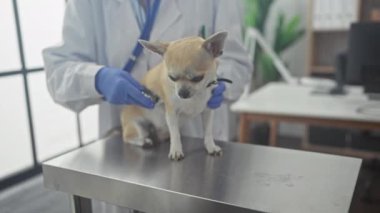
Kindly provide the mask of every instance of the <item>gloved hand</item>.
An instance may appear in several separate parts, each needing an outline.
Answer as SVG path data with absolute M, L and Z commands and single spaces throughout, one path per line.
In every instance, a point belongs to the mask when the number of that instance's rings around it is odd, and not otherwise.
M 224 98 L 223 94 L 226 88 L 225 83 L 221 81 L 218 81 L 218 85 L 212 90 L 212 95 L 207 104 L 209 108 L 214 109 L 218 108 L 220 107 L 222 103 Z
M 142 91 L 144 87 L 127 72 L 116 68 L 103 67 L 103 68 L 99 70 L 95 77 L 95 85 L 96 89 L 100 94 L 104 96 L 105 100 L 110 103 L 120 105 L 125 105 L 132 104 L 141 106 L 150 109 L 154 108 L 155 103 L 149 98 L 143 95 Z

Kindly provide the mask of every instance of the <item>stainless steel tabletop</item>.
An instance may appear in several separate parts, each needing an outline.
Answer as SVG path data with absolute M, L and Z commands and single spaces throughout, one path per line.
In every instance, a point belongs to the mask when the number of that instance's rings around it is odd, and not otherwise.
M 183 144 L 185 159 L 179 162 L 169 161 L 168 156 L 169 143 L 162 144 L 158 147 L 148 150 L 130 145 L 123 144 L 119 135 L 105 141 L 97 142 L 44 163 L 43 168 L 44 183 L 46 187 L 71 194 L 107 202 L 116 205 L 131 208 L 149 213 L 169 213 L 238 212 L 348 212 L 359 171 L 361 163 L 361 159 L 277 148 L 234 143 L 217 142 L 223 149 L 223 155 L 219 157 L 208 156 L 204 150 L 202 140 L 197 139 L 183 138 Z

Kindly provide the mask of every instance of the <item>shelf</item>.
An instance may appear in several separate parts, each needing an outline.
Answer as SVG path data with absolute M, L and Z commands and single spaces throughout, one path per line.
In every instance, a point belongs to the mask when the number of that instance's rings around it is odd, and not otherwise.
M 312 32 L 315 33 L 348 33 L 349 31 L 349 29 L 312 29 Z
M 314 73 L 329 74 L 331 74 L 335 72 L 335 68 L 332 66 L 312 66 L 311 68 L 311 72 Z

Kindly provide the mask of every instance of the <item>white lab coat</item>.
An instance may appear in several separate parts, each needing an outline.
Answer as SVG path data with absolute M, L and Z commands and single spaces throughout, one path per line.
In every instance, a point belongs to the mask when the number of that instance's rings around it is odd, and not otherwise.
M 120 125 L 119 115 L 121 107 L 109 104 L 101 99 L 94 86 L 96 73 L 102 66 L 106 66 L 122 68 L 126 62 L 138 38 L 140 33 L 130 0 L 69 0 L 67 6 L 64 20 L 63 41 L 60 45 L 45 49 L 43 53 L 46 71 L 48 89 L 53 99 L 58 103 L 74 111 L 79 112 L 88 106 L 94 104 L 99 104 L 99 119 L 100 135 L 104 134 L 111 129 Z M 204 25 L 207 37 L 217 31 L 228 31 L 228 37 L 225 44 L 224 54 L 220 58 L 218 76 L 230 79 L 235 83 L 228 85 L 225 93 L 226 101 L 215 113 L 214 131 L 215 139 L 228 140 L 230 136 L 229 125 L 232 121 L 228 109 L 228 102 L 237 99 L 243 91 L 243 87 L 249 82 L 251 75 L 251 64 L 243 47 L 241 39 L 241 33 L 242 11 L 240 7 L 240 1 L 224 0 L 162 0 L 158 14 L 151 35 L 151 40 L 169 41 L 189 36 L 199 35 L 200 30 Z M 160 56 L 145 50 L 137 62 L 132 73 L 135 78 L 140 79 L 151 68 L 161 60 Z M 198 137 L 202 137 L 203 130 L 200 118 L 194 118 L 194 120 L 185 125 L 181 130 L 183 135 Z

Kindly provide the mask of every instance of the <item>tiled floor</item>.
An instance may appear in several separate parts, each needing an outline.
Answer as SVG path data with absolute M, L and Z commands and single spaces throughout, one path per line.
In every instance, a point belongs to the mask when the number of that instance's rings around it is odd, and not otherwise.
M 70 211 L 69 198 L 66 194 L 58 192 L 48 190 L 43 187 L 42 176 L 38 176 L 7 190 L 0 193 L 0 212 L 3 213 L 69 213 Z

